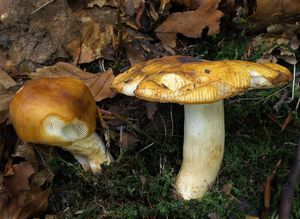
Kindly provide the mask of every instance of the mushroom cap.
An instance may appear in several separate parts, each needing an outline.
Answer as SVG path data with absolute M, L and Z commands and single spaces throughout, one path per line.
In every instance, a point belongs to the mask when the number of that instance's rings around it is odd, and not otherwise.
M 210 103 L 240 94 L 250 89 L 256 89 L 269 88 L 279 84 L 282 84 L 290 80 L 292 76 L 291 72 L 286 68 L 277 64 L 270 63 L 262 64 L 244 61 L 233 60 L 213 61 L 205 61 L 187 56 L 166 56 L 168 57 L 159 58 L 136 64 L 125 72 L 117 76 L 112 83 L 112 88 L 121 93 L 131 96 L 135 96 L 149 101 L 162 102 L 171 102 L 185 104 Z
M 96 127 L 96 106 L 95 101 L 89 90 L 84 83 L 77 79 L 64 77 L 65 78 L 44 78 L 28 81 L 15 95 L 9 105 L 9 109 L 13 125 L 19 137 L 23 140 L 28 142 L 60 146 L 68 146 L 73 142 L 84 138 L 93 133 Z

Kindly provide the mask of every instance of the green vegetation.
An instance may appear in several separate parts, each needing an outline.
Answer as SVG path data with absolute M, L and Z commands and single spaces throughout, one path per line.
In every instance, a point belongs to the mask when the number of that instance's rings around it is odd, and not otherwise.
M 243 96 L 225 100 L 226 139 L 224 159 L 220 173 L 215 183 L 201 200 L 184 201 L 179 199 L 174 192 L 174 181 L 180 167 L 182 146 L 183 118 L 183 106 L 167 104 L 159 104 L 157 112 L 153 120 L 147 119 L 145 102 L 128 97 L 122 96 L 109 100 L 102 101 L 100 105 L 104 107 L 113 106 L 122 109 L 128 109 L 122 116 L 128 118 L 130 122 L 120 121 L 116 123 L 107 121 L 110 128 L 111 145 L 110 150 L 115 158 L 116 162 L 109 166 L 104 166 L 101 174 L 97 176 L 84 172 L 75 161 L 71 163 L 62 159 L 54 159 L 48 164 L 55 174 L 54 182 L 52 187 L 53 195 L 49 201 L 48 213 L 59 214 L 59 218 L 112 218 L 214 218 L 214 214 L 221 218 L 243 218 L 247 215 L 259 216 L 263 207 L 263 193 L 266 177 L 276 170 L 272 182 L 272 192 L 271 205 L 268 218 L 273 218 L 278 216 L 281 187 L 287 178 L 291 165 L 299 136 L 300 121 L 296 111 L 296 101 L 281 103 L 277 111 L 273 109 L 285 91 L 291 90 L 291 87 L 249 92 Z M 209 37 L 198 44 L 194 42 L 184 54 L 211 60 L 238 59 L 255 60 L 262 55 L 266 48 L 257 48 L 251 53 L 251 57 L 245 57 L 245 52 L 249 45 L 249 36 L 243 36 L 229 37 L 220 35 Z M 119 144 L 120 125 L 124 131 L 135 135 L 140 141 L 124 148 Z M 293 206 L 293 218 L 300 218 L 300 199 L 295 198 Z M 116 70 L 122 69 L 124 62 L 120 59 L 108 65 Z M 291 114 L 292 119 L 283 130 L 282 125 Z M 300 197 L 300 184 L 295 193 L 295 197 Z
M 153 122 L 149 122 L 145 115 L 140 115 L 141 120 L 136 121 L 136 125 L 148 135 L 153 137 L 157 142 L 164 142 L 160 145 L 155 144 L 148 148 L 144 148 L 152 141 L 145 136 L 140 137 L 141 141 L 120 154 L 116 149 L 118 146 L 116 141 L 112 147 L 117 161 L 110 166 L 103 166 L 103 173 L 96 177 L 84 172 L 77 163 L 72 164 L 61 159 L 52 160 L 49 165 L 55 174 L 52 197 L 49 204 L 48 212 L 64 212 L 60 214 L 61 218 L 95 218 L 99 215 L 110 218 L 151 218 L 155 217 L 162 218 L 207 218 L 211 215 L 216 214 L 221 218 L 242 218 L 246 215 L 257 215 L 261 212 L 263 204 L 263 190 L 266 176 L 271 174 L 277 163 L 281 160 L 272 182 L 272 197 L 270 214 L 278 214 L 281 186 L 285 181 L 292 162 L 297 140 L 299 136 L 299 128 L 295 126 L 297 120 L 291 123 L 282 132 L 280 126 L 270 119 L 274 112 L 272 108 L 281 95 L 280 91 L 273 90 L 256 95 L 261 98 L 269 97 L 264 105 L 262 101 L 244 100 L 253 98 L 254 93 L 250 92 L 248 95 L 225 102 L 226 128 L 226 144 L 223 164 L 216 182 L 202 200 L 182 201 L 174 194 L 173 183 L 180 166 L 182 137 L 182 125 L 183 119 L 181 106 L 173 106 L 174 126 L 174 135 L 161 135 L 161 129 L 154 128 Z M 285 103 L 277 113 L 278 123 L 282 123 L 292 109 L 292 104 Z M 170 133 L 170 124 L 169 108 L 164 105 L 159 105 L 159 111 L 165 122 L 167 133 Z M 300 218 L 300 199 L 294 199 L 293 218 Z M 162 120 L 155 116 L 154 121 L 159 124 Z M 295 193 L 300 194 L 300 185 Z M 127 129 L 133 132 L 132 127 L 128 126 Z M 132 98 L 128 98 L 129 103 Z

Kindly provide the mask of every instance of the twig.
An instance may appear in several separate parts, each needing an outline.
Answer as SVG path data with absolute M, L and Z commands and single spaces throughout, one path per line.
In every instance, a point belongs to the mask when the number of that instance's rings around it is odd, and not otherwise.
M 35 10 L 31 12 L 31 16 L 32 15 L 40 10 L 48 5 L 54 1 L 55 0 L 51 0 L 47 2 Z
M 281 198 L 279 215 L 279 219 L 289 219 L 291 215 L 292 206 L 294 195 L 294 190 L 299 180 L 300 176 L 300 142 L 299 140 L 298 145 L 296 151 L 295 159 L 293 163 L 292 167 L 287 180 L 283 186 L 282 185 Z
M 143 151 L 147 149 L 155 144 L 153 141 L 152 143 L 151 143 L 137 152 L 136 155 Z
M 296 76 L 296 66 L 294 63 L 293 68 L 293 74 L 292 89 L 292 95 L 289 101 L 290 102 L 292 102 L 294 100 L 295 90 Z

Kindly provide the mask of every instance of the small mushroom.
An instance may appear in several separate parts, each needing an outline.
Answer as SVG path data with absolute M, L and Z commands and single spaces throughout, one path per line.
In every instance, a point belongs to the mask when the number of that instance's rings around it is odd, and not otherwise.
M 82 165 L 86 169 L 91 169 L 94 174 L 101 170 L 100 164 L 105 163 L 109 164 L 112 160 L 111 155 L 105 151 L 105 145 L 101 139 L 95 131 L 96 125 L 96 106 L 95 101 L 89 90 L 84 83 L 77 79 L 71 78 L 42 78 L 28 81 L 16 94 L 11 101 L 9 107 L 9 111 L 11 116 L 12 122 L 17 134 L 23 141 L 27 142 L 57 146 L 71 152 Z
M 221 165 L 223 157 L 225 136 L 224 118 L 223 99 L 242 93 L 250 89 L 258 89 L 271 87 L 285 83 L 290 80 L 291 74 L 289 70 L 277 64 L 260 64 L 243 61 L 202 61 L 192 57 L 182 56 L 171 56 L 151 60 L 135 65 L 127 71 L 117 76 L 112 83 L 112 87 L 119 92 L 129 96 L 133 96 L 150 101 L 176 103 L 183 104 L 185 116 L 184 125 L 183 156 L 182 165 L 176 180 L 176 188 L 178 193 L 185 199 L 192 199 L 201 198 L 215 180 Z

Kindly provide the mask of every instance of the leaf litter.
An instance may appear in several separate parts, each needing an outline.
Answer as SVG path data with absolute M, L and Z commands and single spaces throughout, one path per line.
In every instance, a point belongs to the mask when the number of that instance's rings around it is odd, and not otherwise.
M 24 1 L 16 0 L 13 5 L 11 0 L 4 0 L 0 8 L 0 123 L 8 120 L 8 105 L 18 86 L 24 82 L 20 76 L 25 74 L 29 76 L 28 80 L 43 77 L 74 77 L 84 81 L 91 91 L 95 99 L 101 107 L 107 109 L 102 121 L 112 142 L 124 150 L 133 150 L 135 145 L 143 143 L 143 139 L 139 137 L 138 133 L 152 140 L 148 134 L 135 125 L 135 121 L 128 120 L 127 117 L 140 118 L 141 122 L 146 118 L 151 123 L 156 124 L 158 130 L 166 129 L 169 121 L 163 123 L 163 127 L 158 127 L 159 122 L 155 122 L 158 117 L 163 121 L 158 104 L 148 103 L 124 98 L 125 102 L 118 98 L 119 102 L 108 99 L 116 95 L 109 89 L 115 73 L 142 61 L 170 54 L 179 54 L 183 52 L 189 39 L 202 43 L 207 36 L 215 36 L 222 32 L 222 20 L 233 14 L 232 23 L 223 25 L 227 27 L 239 28 L 240 24 L 234 22 L 247 19 L 254 24 L 254 28 L 264 28 L 268 31 L 254 38 L 248 47 L 248 53 L 245 57 L 251 57 L 257 48 L 267 47 L 258 59 L 262 62 L 285 62 L 293 65 L 297 63 L 298 38 L 299 28 L 295 18 L 299 11 L 299 2 L 295 0 L 279 1 L 275 4 L 269 0 L 255 0 L 253 6 L 238 5 L 235 1 L 216 0 L 212 1 L 200 0 L 162 0 L 158 1 L 130 0 L 119 1 L 97 0 L 90 1 L 86 4 L 80 1 L 75 1 L 80 6 L 70 9 L 68 4 L 64 0 L 52 1 L 28 1 L 24 6 Z M 48 199 L 50 194 L 53 175 L 48 169 L 40 157 L 36 157 L 36 150 L 32 145 L 25 143 L 16 145 L 14 152 L 9 154 L 5 161 L 6 170 L 1 171 L 0 178 L 0 218 L 26 218 L 42 215 L 47 206 Z M 108 68 L 103 68 L 95 73 L 91 73 L 81 69 L 84 63 L 91 64 L 103 59 Z M 126 65 L 114 72 L 110 68 L 112 63 L 117 66 L 119 57 L 125 60 Z M 230 196 L 233 192 L 233 187 L 231 183 L 226 183 L 223 188 L 223 192 Z M 149 184 L 147 176 L 140 175 L 143 193 Z M 282 124 L 282 129 L 288 129 L 292 117 L 291 112 Z M 218 213 L 214 211 L 207 215 L 211 218 L 218 218 Z M 8 145 L 0 141 L 1 150 Z M 144 115 L 137 112 L 144 108 Z M 286 99 L 281 105 L 287 105 Z

